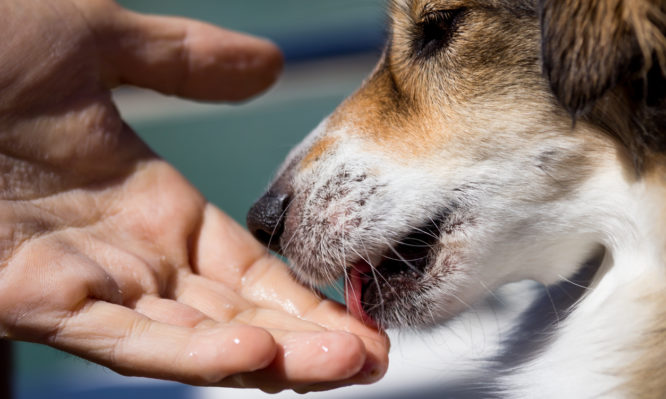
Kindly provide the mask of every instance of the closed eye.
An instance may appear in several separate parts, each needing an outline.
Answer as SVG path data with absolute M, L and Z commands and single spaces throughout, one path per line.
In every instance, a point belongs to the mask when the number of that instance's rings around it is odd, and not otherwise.
M 412 44 L 415 57 L 421 59 L 426 59 L 431 57 L 447 46 L 450 42 L 458 27 L 460 21 L 464 14 L 465 8 L 456 8 L 458 9 L 431 11 L 425 14 L 420 22 L 415 25 Z

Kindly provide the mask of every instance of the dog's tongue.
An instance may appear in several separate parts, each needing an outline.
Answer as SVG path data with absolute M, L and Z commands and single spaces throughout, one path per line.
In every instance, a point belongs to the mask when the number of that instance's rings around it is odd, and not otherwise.
M 346 305 L 351 314 L 352 314 L 366 324 L 376 328 L 378 326 L 371 317 L 364 311 L 362 304 L 362 299 L 364 280 L 368 278 L 363 275 L 371 272 L 371 268 L 366 262 L 358 262 L 351 267 L 348 278 L 345 282 L 345 299 Z

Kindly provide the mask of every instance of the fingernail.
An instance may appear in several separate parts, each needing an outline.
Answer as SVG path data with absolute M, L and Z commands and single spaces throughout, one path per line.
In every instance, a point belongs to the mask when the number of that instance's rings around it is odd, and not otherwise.
M 379 380 L 383 375 L 385 370 L 373 359 L 369 357 L 364 364 L 362 368 L 359 373 L 362 378 L 368 382 L 373 382 Z

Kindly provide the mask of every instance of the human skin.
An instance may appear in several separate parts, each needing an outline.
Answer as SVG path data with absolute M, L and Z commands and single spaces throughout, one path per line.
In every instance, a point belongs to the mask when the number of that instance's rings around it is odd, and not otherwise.
M 282 65 L 281 53 L 269 42 L 182 18 L 143 16 L 124 9 L 109 0 L 6 0 L 1 2 L 0 47 L 0 334 L 6 338 L 47 344 L 106 366 L 122 374 L 174 380 L 190 384 L 235 387 L 255 387 L 271 392 L 289 388 L 302 392 L 377 381 L 387 369 L 388 341 L 384 334 L 361 324 L 338 305 L 322 299 L 293 280 L 286 266 L 271 255 L 241 227 L 200 195 L 174 168 L 154 154 L 122 120 L 111 99 L 110 89 L 121 84 L 141 86 L 168 94 L 200 100 L 237 101 L 256 94 L 274 82 Z

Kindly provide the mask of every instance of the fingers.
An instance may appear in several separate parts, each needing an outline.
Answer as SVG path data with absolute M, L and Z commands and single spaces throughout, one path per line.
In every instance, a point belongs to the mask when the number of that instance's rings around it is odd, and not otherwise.
M 204 385 L 216 384 L 233 374 L 258 370 L 270 365 L 275 358 L 277 347 L 271 335 L 263 329 L 246 326 L 224 326 L 197 329 L 171 325 L 152 320 L 130 309 L 100 301 L 95 301 L 88 304 L 82 311 L 66 319 L 51 339 L 50 344 L 111 368 L 123 374 L 175 380 L 191 384 Z
M 175 301 L 150 295 L 146 295 L 134 303 L 134 310 L 151 319 L 159 322 L 186 327 L 201 328 L 214 326 L 216 322 L 197 309 Z
M 268 367 L 254 372 L 233 375 L 221 382 L 220 385 L 238 387 L 257 387 L 269 392 L 274 392 L 291 388 L 302 392 L 324 390 L 355 384 L 367 384 L 379 380 L 387 370 L 386 359 L 377 356 L 378 349 L 368 349 L 368 339 L 363 340 L 350 333 L 325 331 L 318 325 L 295 318 L 290 318 L 281 312 L 255 309 L 251 313 L 249 309 L 239 314 L 232 322 L 252 325 L 267 328 L 275 339 L 277 350 L 275 358 Z M 210 328 L 216 326 L 216 322 L 199 312 L 195 308 L 170 300 L 153 297 L 147 297 L 138 302 L 136 310 L 149 317 L 166 323 L 182 325 L 199 328 Z M 370 348 L 377 343 L 369 342 Z
M 311 384 L 319 386 L 333 381 L 340 386 L 352 383 L 368 383 L 377 380 L 385 372 L 385 364 L 377 360 L 377 343 L 369 343 L 374 352 L 367 351 L 364 340 L 345 332 L 330 332 L 320 325 L 288 314 L 281 310 L 258 307 L 224 285 L 202 277 L 181 272 L 178 277 L 174 296 L 181 304 L 175 305 L 171 314 L 175 313 L 176 307 L 185 304 L 192 308 L 200 309 L 209 317 L 217 321 L 235 324 L 251 325 L 266 328 L 273 336 L 277 344 L 278 352 L 275 359 L 267 369 L 230 378 L 226 383 L 236 386 L 257 386 L 269 391 L 278 391 L 286 388 L 301 387 L 308 390 Z M 286 302 L 289 298 L 280 298 Z
M 216 280 L 236 289 L 240 288 L 243 279 L 248 269 L 252 267 L 258 260 L 268 256 L 268 251 L 251 236 L 249 232 L 212 204 L 207 204 L 204 212 L 201 226 L 191 249 L 191 260 L 194 271 L 206 277 Z
M 279 349 L 274 361 L 267 368 L 251 373 L 243 373 L 230 377 L 225 383 L 232 386 L 243 387 L 259 387 L 266 392 L 276 392 L 289 388 L 300 387 L 304 390 L 310 390 L 306 386 L 323 384 L 328 382 L 335 381 L 339 384 L 344 385 L 343 381 L 359 373 L 365 362 L 366 355 L 362 341 L 357 337 L 349 333 L 333 332 L 310 333 L 304 332 L 285 332 L 278 330 L 272 330 L 278 344 Z
M 175 280 L 172 296 L 181 303 L 185 304 L 200 311 L 207 316 L 220 322 L 226 322 L 231 320 L 241 313 L 248 310 L 256 308 L 255 306 L 224 285 L 197 275 L 189 273 L 181 272 Z
M 216 385 L 238 387 L 257 387 L 271 392 L 296 387 L 306 390 L 312 385 L 319 387 L 334 382 L 339 385 L 347 385 L 342 381 L 369 382 L 373 378 L 362 370 L 367 369 L 364 342 L 350 333 L 271 330 L 270 334 L 264 330 L 239 324 L 223 325 L 216 323 L 194 309 L 174 301 L 153 297 L 146 297 L 137 302 L 137 311 L 164 322 L 158 322 L 127 308 L 100 301 L 89 303 L 82 311 L 66 320 L 50 340 L 50 344 L 107 366 L 119 373 L 174 380 L 197 385 Z M 282 327 L 290 325 L 288 321 L 282 323 Z
M 91 18 L 103 43 L 105 61 L 109 63 L 111 75 L 119 83 L 126 83 L 184 97 L 201 100 L 241 100 L 261 92 L 274 82 L 282 68 L 282 55 L 276 46 L 266 40 L 230 31 L 197 21 L 181 18 L 143 15 L 107 5 L 102 12 L 93 7 L 93 12 L 100 13 L 111 9 L 112 13 Z
M 176 280 L 174 294 L 174 298 L 180 303 L 199 310 L 208 317 L 219 322 L 230 322 L 258 326 L 258 327 L 294 331 L 324 331 L 325 329 L 315 323 L 302 320 L 294 315 L 290 315 L 283 311 L 260 307 L 241 296 L 224 285 L 197 275 L 181 272 Z M 282 300 L 288 301 L 287 297 Z

